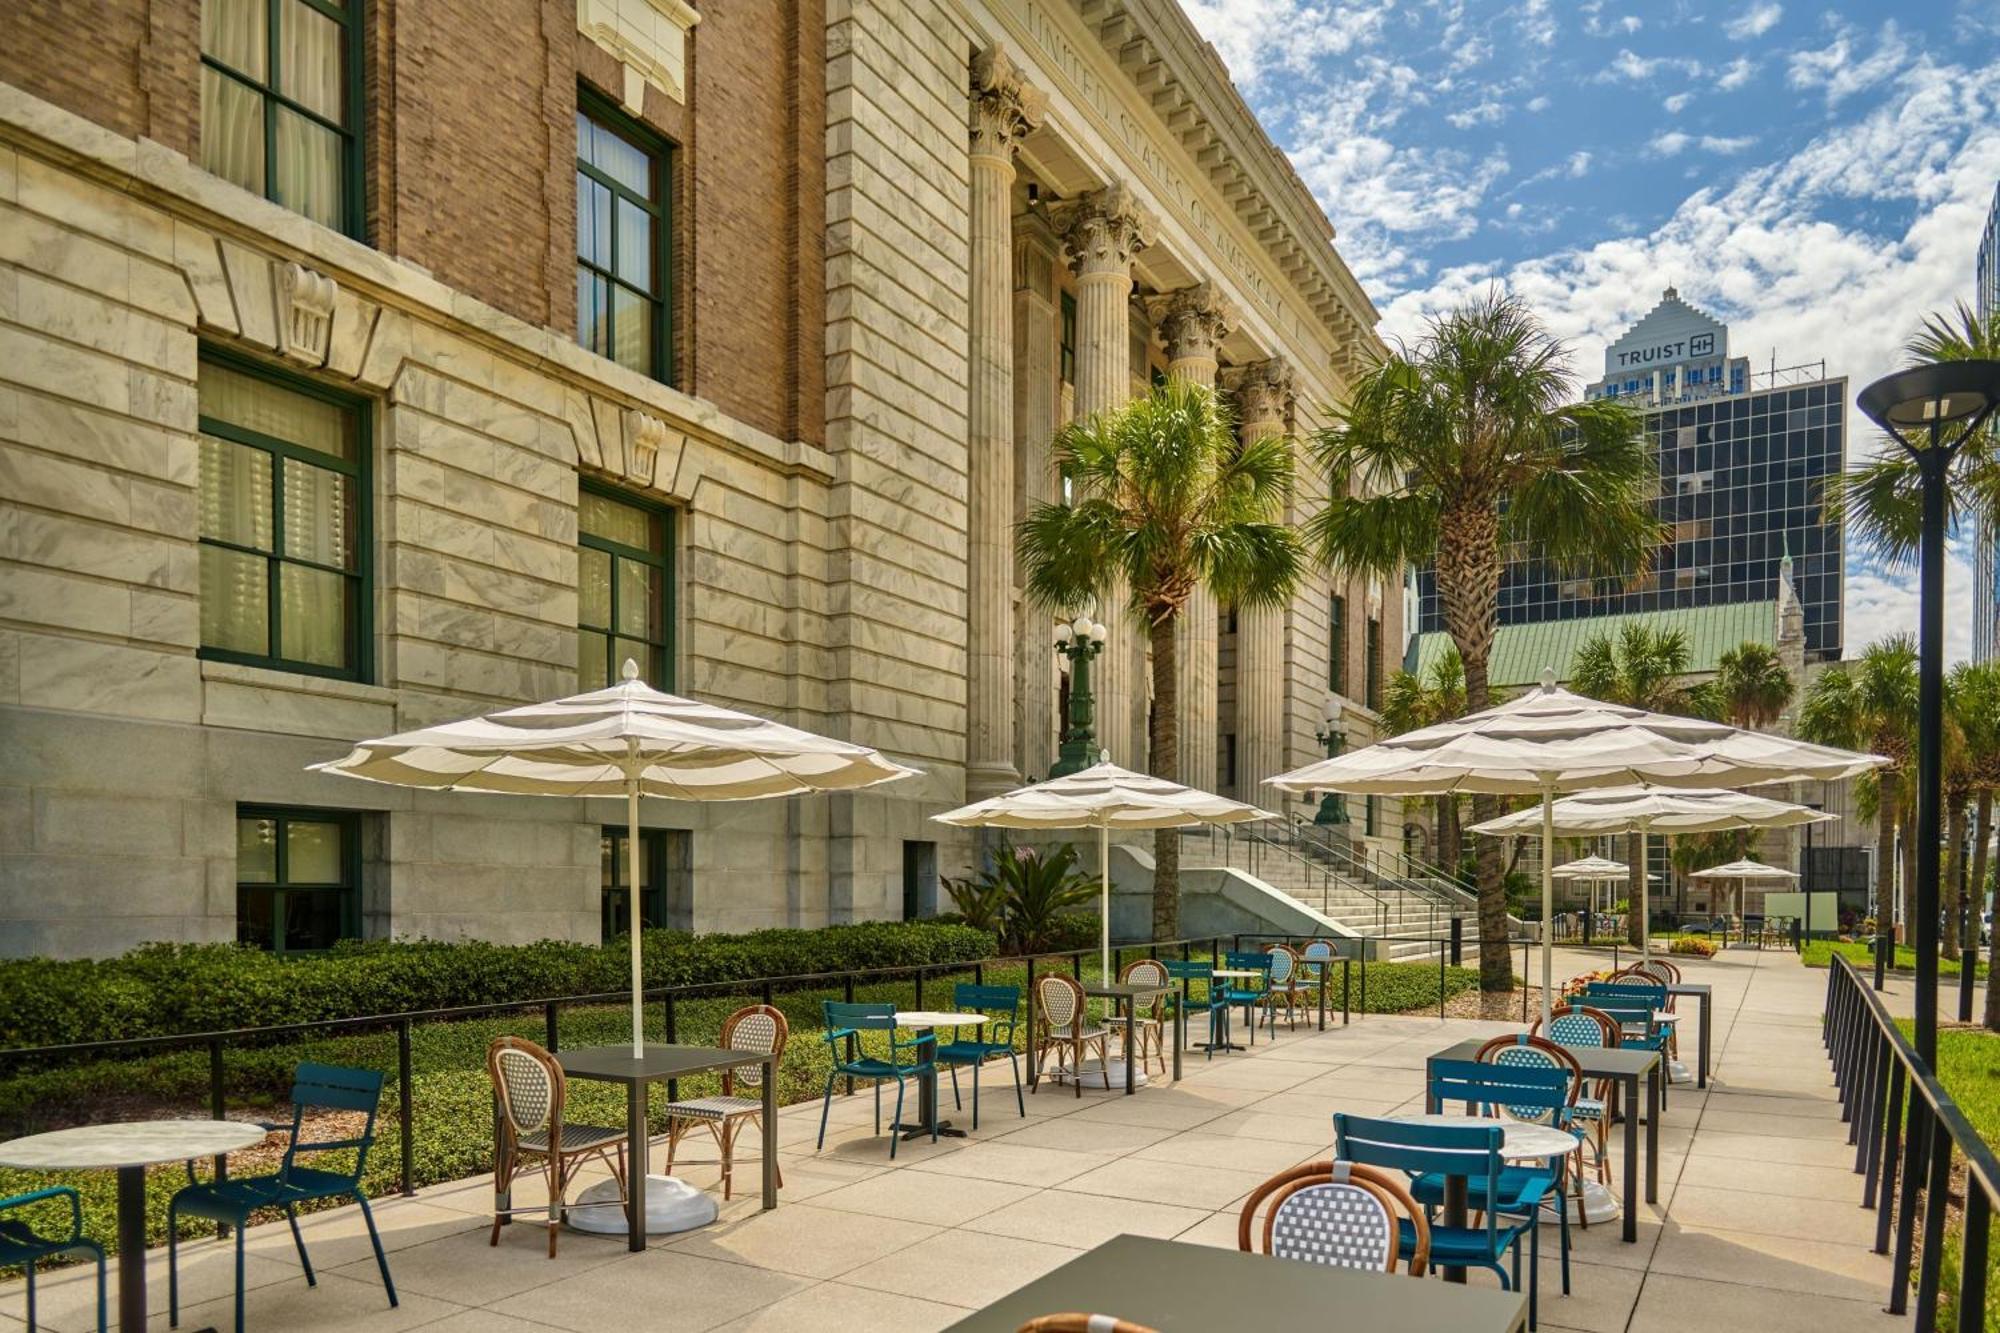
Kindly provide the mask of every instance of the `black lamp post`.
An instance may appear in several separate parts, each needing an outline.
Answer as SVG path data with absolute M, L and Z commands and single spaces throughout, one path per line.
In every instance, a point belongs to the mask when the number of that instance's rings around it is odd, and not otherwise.
M 1337 757 L 1343 752 L 1346 738 L 1341 724 L 1341 701 L 1337 695 L 1329 695 L 1321 726 L 1316 733 L 1316 739 L 1324 749 L 1327 758 Z M 1345 825 L 1349 822 L 1343 795 L 1328 790 L 1323 795 L 1313 823 L 1320 826 Z
M 1054 628 L 1054 648 L 1072 664 L 1068 708 L 1057 760 L 1049 776 L 1055 778 L 1078 772 L 1098 762 L 1099 753 L 1093 731 L 1094 705 L 1090 682 L 1090 663 L 1101 652 L 1108 633 L 1108 627 L 1092 618 L 1093 607 L 1088 605 L 1071 621 L 1057 623 Z
M 1947 536 L 1949 468 L 1959 449 L 1981 429 L 2000 403 L 2000 360 L 1966 360 L 1919 366 L 1881 378 L 1861 391 L 1856 404 L 1909 454 L 1920 470 L 1922 503 L 1920 562 L 1918 789 L 1914 948 L 1916 953 L 1915 1044 L 1918 1055 L 1934 1068 L 1937 1042 L 1937 993 L 1940 897 L 1940 844 L 1943 677 L 1944 554 Z

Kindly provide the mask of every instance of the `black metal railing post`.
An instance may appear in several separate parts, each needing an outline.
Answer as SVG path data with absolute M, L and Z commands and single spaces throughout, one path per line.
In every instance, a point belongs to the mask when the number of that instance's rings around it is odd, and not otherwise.
M 1026 1053 L 1027 1079 L 1031 1086 L 1035 1086 L 1037 1079 L 1036 1055 L 1037 1045 L 1035 974 L 1035 957 L 1031 954 L 1026 957 L 1026 1030 L 1028 1034 Z
M 209 1074 L 209 1109 L 211 1119 L 220 1120 L 225 1117 L 226 1101 L 225 1074 L 221 1039 L 212 1039 L 207 1043 Z M 227 1177 L 227 1154 L 216 1154 L 212 1159 L 214 1178 L 219 1181 Z M 217 1238 L 228 1237 L 229 1231 L 227 1224 L 217 1224 Z
M 664 1026 L 665 1040 L 668 1045 L 676 1044 L 678 1039 L 677 1022 L 677 1010 L 674 990 L 667 990 L 664 999 Z M 678 1079 L 668 1079 L 667 1092 L 669 1103 L 679 1101 Z
M 1934 1328 L 1941 1274 L 1950 1179 L 1951 1141 L 1948 1129 L 1941 1119 L 1933 1119 L 1929 1140 L 1929 1179 L 1926 1190 L 1917 1298 L 1918 1314 L 1915 1325 L 1919 1333 L 1930 1333 Z
M 1877 1225 L 1873 1253 L 1887 1255 L 1890 1251 L 1897 1178 L 1906 1121 L 1904 1110 L 1905 1071 L 1899 1061 L 1891 1061 L 1892 1066 L 1883 1131 L 1884 1136 L 1878 1194 L 1876 1199 Z
M 545 1042 L 546 1049 L 552 1054 L 559 1052 L 559 1024 L 557 1003 L 548 1000 L 543 1007 L 544 1012 Z
M 397 1029 L 398 1089 L 401 1192 L 406 1197 L 415 1195 L 414 1117 L 412 1031 L 411 1020 L 406 1017 L 399 1022 Z
M 1984 1191 L 1969 1182 L 1965 1203 L 1961 1244 L 1959 1311 L 1959 1333 L 1980 1333 L 1985 1327 L 1986 1290 L 1988 1275 L 1989 1233 L 1992 1206 Z

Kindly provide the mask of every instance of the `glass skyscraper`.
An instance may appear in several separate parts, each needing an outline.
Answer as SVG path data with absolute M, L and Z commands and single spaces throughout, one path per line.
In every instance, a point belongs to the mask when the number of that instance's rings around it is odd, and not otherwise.
M 1831 661 L 1841 656 L 1844 541 L 1841 525 L 1825 518 L 1821 505 L 1824 480 L 1845 468 L 1847 380 L 1803 370 L 1752 376 L 1745 359 L 1728 357 L 1726 327 L 1687 305 L 1669 288 L 1662 303 L 1606 352 L 1605 377 L 1587 388 L 1587 396 L 1630 398 L 1640 407 L 1659 468 L 1658 514 L 1669 531 L 1648 572 L 1634 580 L 1567 576 L 1525 555 L 1508 562 L 1500 590 L 1499 622 L 1504 625 L 1777 600 L 1780 561 L 1790 555 L 1793 581 L 1804 615 L 1808 658 Z M 1416 574 L 1420 632 L 1444 628 L 1432 569 Z
M 1981 514 L 1975 527 L 1973 657 L 1977 662 L 1990 660 L 2000 653 L 2000 567 L 2000 542 L 1991 516 Z M 2000 314 L 2000 187 L 1996 189 L 1978 251 L 1976 265 L 1976 309 L 1988 321 Z

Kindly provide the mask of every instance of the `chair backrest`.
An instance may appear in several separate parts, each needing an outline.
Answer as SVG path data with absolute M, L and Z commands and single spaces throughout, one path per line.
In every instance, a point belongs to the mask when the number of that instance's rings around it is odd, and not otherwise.
M 386 1076 L 376 1070 L 307 1062 L 297 1065 L 291 1096 L 294 1112 L 291 1137 L 281 1161 L 280 1174 L 289 1171 L 298 1155 L 350 1150 L 356 1153 L 350 1172 L 342 1173 L 358 1183 L 365 1169 L 367 1157 L 374 1140 L 374 1127 Z M 338 1140 L 301 1141 L 307 1113 L 316 1110 L 333 1110 L 366 1113 L 360 1132 Z M 316 1170 L 331 1171 L 323 1162 L 314 1164 Z
M 954 1006 L 962 1011 L 1002 1014 L 1011 1019 L 1017 1013 L 1021 1000 L 1020 987 L 971 983 L 958 983 L 954 988 Z
M 1655 1033 L 1654 1014 L 1657 1007 L 1651 999 L 1626 995 L 1589 992 L 1579 998 L 1611 1020 L 1619 1029 L 1621 1046 L 1626 1042 L 1626 1028 L 1644 1028 L 1644 1036 L 1633 1039 L 1650 1043 Z
M 1528 1064 L 1494 1064 L 1477 1061 L 1439 1060 L 1430 1063 L 1429 1095 L 1441 1106 L 1465 1103 L 1474 1115 L 1491 1115 L 1504 1110 L 1518 1119 L 1536 1121 L 1551 1118 L 1574 1100 L 1574 1077 L 1571 1070 L 1550 1063 Z
M 1622 979 L 1589 982 L 1583 992 L 1586 997 L 1605 999 L 1620 999 L 1647 1004 L 1654 1010 L 1664 1009 L 1667 998 L 1665 983 L 1649 979 L 1642 980 L 1628 975 Z
M 516 1138 L 532 1132 L 548 1130 L 550 1143 L 557 1142 L 566 1095 L 566 1078 L 558 1061 L 545 1048 L 525 1038 L 503 1035 L 489 1043 L 487 1065 L 504 1120 Z
M 1272 971 L 1272 959 L 1270 955 L 1261 951 L 1225 951 L 1225 967 L 1230 970 L 1242 970 L 1258 972 L 1264 975 L 1268 981 Z
M 1108 1315 L 1073 1312 L 1065 1312 L 1037 1317 L 1020 1325 L 1015 1333 L 1158 1333 L 1153 1328 Z
M 1541 1036 L 1523 1033 L 1498 1035 L 1481 1047 L 1476 1057 L 1478 1062 L 1513 1067 L 1553 1068 L 1563 1070 L 1568 1076 L 1567 1094 L 1562 1106 L 1572 1105 L 1581 1089 L 1583 1074 L 1576 1057 L 1561 1046 Z M 1501 1104 L 1500 1109 L 1513 1119 L 1544 1124 L 1554 1124 L 1562 1118 L 1562 1107 L 1548 1105 L 1538 1100 L 1528 1104 Z
M 741 1008 L 729 1015 L 722 1024 L 719 1043 L 724 1049 L 773 1054 L 781 1061 L 789 1034 L 789 1024 L 784 1014 L 775 1007 L 758 1004 Z M 762 1087 L 763 1066 L 758 1063 L 724 1069 L 722 1077 L 723 1096 L 732 1095 L 738 1085 L 753 1088 Z
M 1466 1176 L 1472 1197 L 1490 1197 L 1499 1187 L 1503 1162 L 1504 1128 L 1498 1122 L 1439 1125 L 1368 1118 L 1335 1112 L 1337 1159 L 1419 1175 L 1432 1172 Z M 1484 1211 L 1488 1244 L 1497 1253 L 1497 1210 Z
M 872 1002 L 850 1003 L 823 1000 L 823 1012 L 829 1039 L 842 1030 L 861 1031 L 894 1031 L 896 1006 L 888 1002 Z
M 1127 963 L 1120 974 L 1120 982 L 1138 985 L 1165 985 L 1169 983 L 1170 975 L 1167 965 L 1160 960 L 1151 958 L 1143 958 Z
M 1207 960 L 1176 960 L 1170 959 L 1161 961 L 1170 979 L 1208 982 L 1213 980 L 1213 963 Z
M 1409 1273 L 1421 1278 L 1428 1264 L 1430 1244 L 1429 1222 L 1402 1182 L 1378 1168 L 1340 1160 L 1323 1160 L 1290 1167 L 1260 1184 L 1247 1199 L 1239 1214 L 1238 1242 L 1240 1251 L 1251 1252 L 1255 1216 L 1260 1206 L 1267 1206 L 1261 1234 L 1261 1253 L 1329 1266 L 1394 1273 L 1399 1257 L 1399 1222 L 1408 1218 L 1416 1238 Z
M 1671 985 L 1681 983 L 1683 975 L 1678 965 L 1667 959 L 1658 957 L 1650 957 L 1637 965 L 1637 969 L 1649 972 L 1661 981 Z
M 1545 1036 L 1560 1046 L 1573 1049 L 1592 1048 L 1615 1048 L 1621 1042 L 1617 1022 L 1597 1008 L 1581 1004 L 1557 1006 L 1552 1012 L 1550 1022 L 1545 1032 L 1538 1016 L 1532 1030 L 1534 1035 Z
M 1071 978 L 1057 974 L 1049 974 L 1036 979 L 1036 994 L 1040 1018 L 1046 1030 L 1063 1035 L 1072 1035 L 1082 1030 L 1087 1013 L 1086 997 L 1080 984 Z
M 1273 985 L 1289 985 L 1297 974 L 1299 954 L 1288 945 L 1280 943 L 1268 946 L 1265 951 L 1269 958 L 1269 978 Z

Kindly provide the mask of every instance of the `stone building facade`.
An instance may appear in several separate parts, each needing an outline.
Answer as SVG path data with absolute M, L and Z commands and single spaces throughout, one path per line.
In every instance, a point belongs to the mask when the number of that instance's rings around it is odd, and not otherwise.
M 1245 431 L 1303 431 L 1372 346 L 1373 310 L 1334 250 L 1330 228 L 1185 19 L 1167 0 L 996 0 L 991 9 L 930 1 L 380 0 L 124 0 L 80 32 L 56 4 L 11 6 L 0 30 L 0 953 L 111 954 L 145 940 L 223 940 L 312 949 L 339 935 L 594 939 L 626 918 L 618 812 L 589 802 L 424 795 L 305 772 L 355 739 L 575 690 L 633 657 L 663 686 L 880 747 L 924 775 L 863 794 L 646 810 L 646 917 L 703 931 L 895 916 L 933 906 L 935 875 L 966 870 L 979 848 L 929 816 L 1049 768 L 1060 687 L 1045 611 L 1021 598 L 1010 531 L 1028 504 L 1056 495 L 1046 444 L 1069 416 L 1116 405 L 1160 375 L 1194 376 L 1233 395 Z M 1256 796 L 1261 777 L 1312 758 L 1331 683 L 1351 693 L 1349 735 L 1366 739 L 1365 687 L 1402 643 L 1399 599 L 1321 579 L 1269 614 L 1205 607 L 1187 627 L 1186 777 Z M 1144 764 L 1144 637 L 1115 624 L 1104 741 L 1124 763 Z

